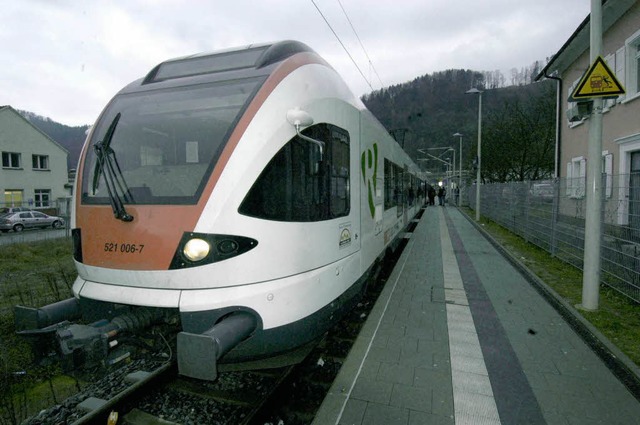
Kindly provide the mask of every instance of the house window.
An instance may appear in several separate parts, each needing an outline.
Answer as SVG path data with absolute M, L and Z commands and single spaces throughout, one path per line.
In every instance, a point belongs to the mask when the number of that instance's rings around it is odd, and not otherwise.
M 640 164 L 640 133 L 630 135 L 613 140 L 619 146 L 619 150 L 616 154 L 616 174 L 619 175 L 619 180 L 616 185 L 618 204 L 617 224 L 622 225 L 630 225 L 630 219 L 634 217 L 633 207 L 640 207 L 640 201 L 636 202 L 640 197 L 634 199 L 634 195 L 640 195 L 640 191 L 634 192 L 630 186 L 635 187 L 640 187 L 640 180 L 635 180 L 632 176 L 634 172 Z
M 35 191 L 35 195 L 34 199 L 36 208 L 41 207 L 50 207 L 51 205 L 50 206 L 51 191 L 48 189 L 36 189 Z
M 640 91 L 640 42 L 639 44 L 634 45 L 635 49 L 633 60 L 633 64 L 632 64 L 635 68 L 635 75 L 636 79 L 634 87 L 636 93 Z
M 573 127 L 580 124 L 584 121 L 584 118 L 576 116 L 569 116 L 569 112 L 573 111 L 577 111 L 577 106 L 578 102 L 576 102 L 569 100 L 567 106 L 567 110 L 568 114 L 567 118 L 569 127 Z M 582 78 L 578 78 L 569 86 L 568 91 L 568 96 L 570 100 L 573 91 L 575 90 L 581 79 Z
M 6 152 L 2 152 L 2 168 L 14 168 L 16 169 L 21 167 L 21 154 L 19 153 Z
M 633 97 L 636 95 L 640 94 L 640 31 L 638 31 L 627 39 L 625 44 L 627 64 L 626 62 L 626 85 L 627 97 Z
M 583 157 L 576 157 L 567 163 L 567 172 L 566 193 L 568 197 L 582 199 L 585 194 L 586 176 L 586 159 Z
M 23 198 L 23 190 L 14 190 L 8 189 L 4 191 L 4 207 L 15 207 L 22 206 Z
M 35 170 L 48 170 L 49 168 L 49 160 L 48 156 L 44 155 L 32 155 L 32 168 Z

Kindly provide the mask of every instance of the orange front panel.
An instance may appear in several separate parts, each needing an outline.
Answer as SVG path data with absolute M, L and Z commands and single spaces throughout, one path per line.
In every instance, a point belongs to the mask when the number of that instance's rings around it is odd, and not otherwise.
M 193 231 L 202 208 L 197 205 L 179 206 L 155 206 L 127 206 L 127 212 L 135 217 L 132 222 L 124 222 L 116 219 L 110 206 L 78 206 L 77 211 L 77 227 L 81 229 L 82 241 L 83 263 L 92 266 L 119 269 L 142 270 L 167 270 L 184 231 Z

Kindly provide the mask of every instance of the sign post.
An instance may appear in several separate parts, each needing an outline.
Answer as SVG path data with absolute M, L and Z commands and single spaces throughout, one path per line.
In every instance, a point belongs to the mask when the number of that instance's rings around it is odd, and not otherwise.
M 625 91 L 601 57 L 602 47 L 602 9 L 601 0 L 591 0 L 590 33 L 590 58 L 591 66 L 577 86 L 572 96 L 572 100 L 593 99 L 593 106 L 589 124 L 589 138 L 587 164 L 585 235 L 584 250 L 582 303 L 580 307 L 586 310 L 597 310 L 599 303 L 599 288 L 601 271 L 602 213 L 602 140 L 603 105 L 605 97 L 615 97 Z

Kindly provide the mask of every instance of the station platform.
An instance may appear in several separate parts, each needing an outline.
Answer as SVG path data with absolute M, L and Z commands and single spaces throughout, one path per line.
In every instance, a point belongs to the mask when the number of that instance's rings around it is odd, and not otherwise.
M 560 312 L 500 252 L 461 211 L 454 207 L 430 207 L 426 209 L 350 353 L 316 415 L 313 424 L 419 425 L 432 424 L 556 424 L 560 425 L 623 424 L 640 424 L 640 403 L 632 385 L 623 383 L 574 329 Z

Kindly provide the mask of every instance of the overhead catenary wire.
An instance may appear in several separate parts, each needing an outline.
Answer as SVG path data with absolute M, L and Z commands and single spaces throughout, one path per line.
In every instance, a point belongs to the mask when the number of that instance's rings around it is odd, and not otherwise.
M 356 30 L 349 17 L 340 0 L 337 0 L 341 8 L 359 43 L 367 59 L 372 70 L 373 70 L 377 77 L 381 87 L 385 87 L 380 77 L 363 44 Z
M 327 25 L 334 35 L 345 51 L 352 62 L 359 72 L 362 77 L 373 92 L 374 89 L 371 84 L 357 64 L 352 56 L 337 34 L 315 2 L 314 0 L 310 0 Z

